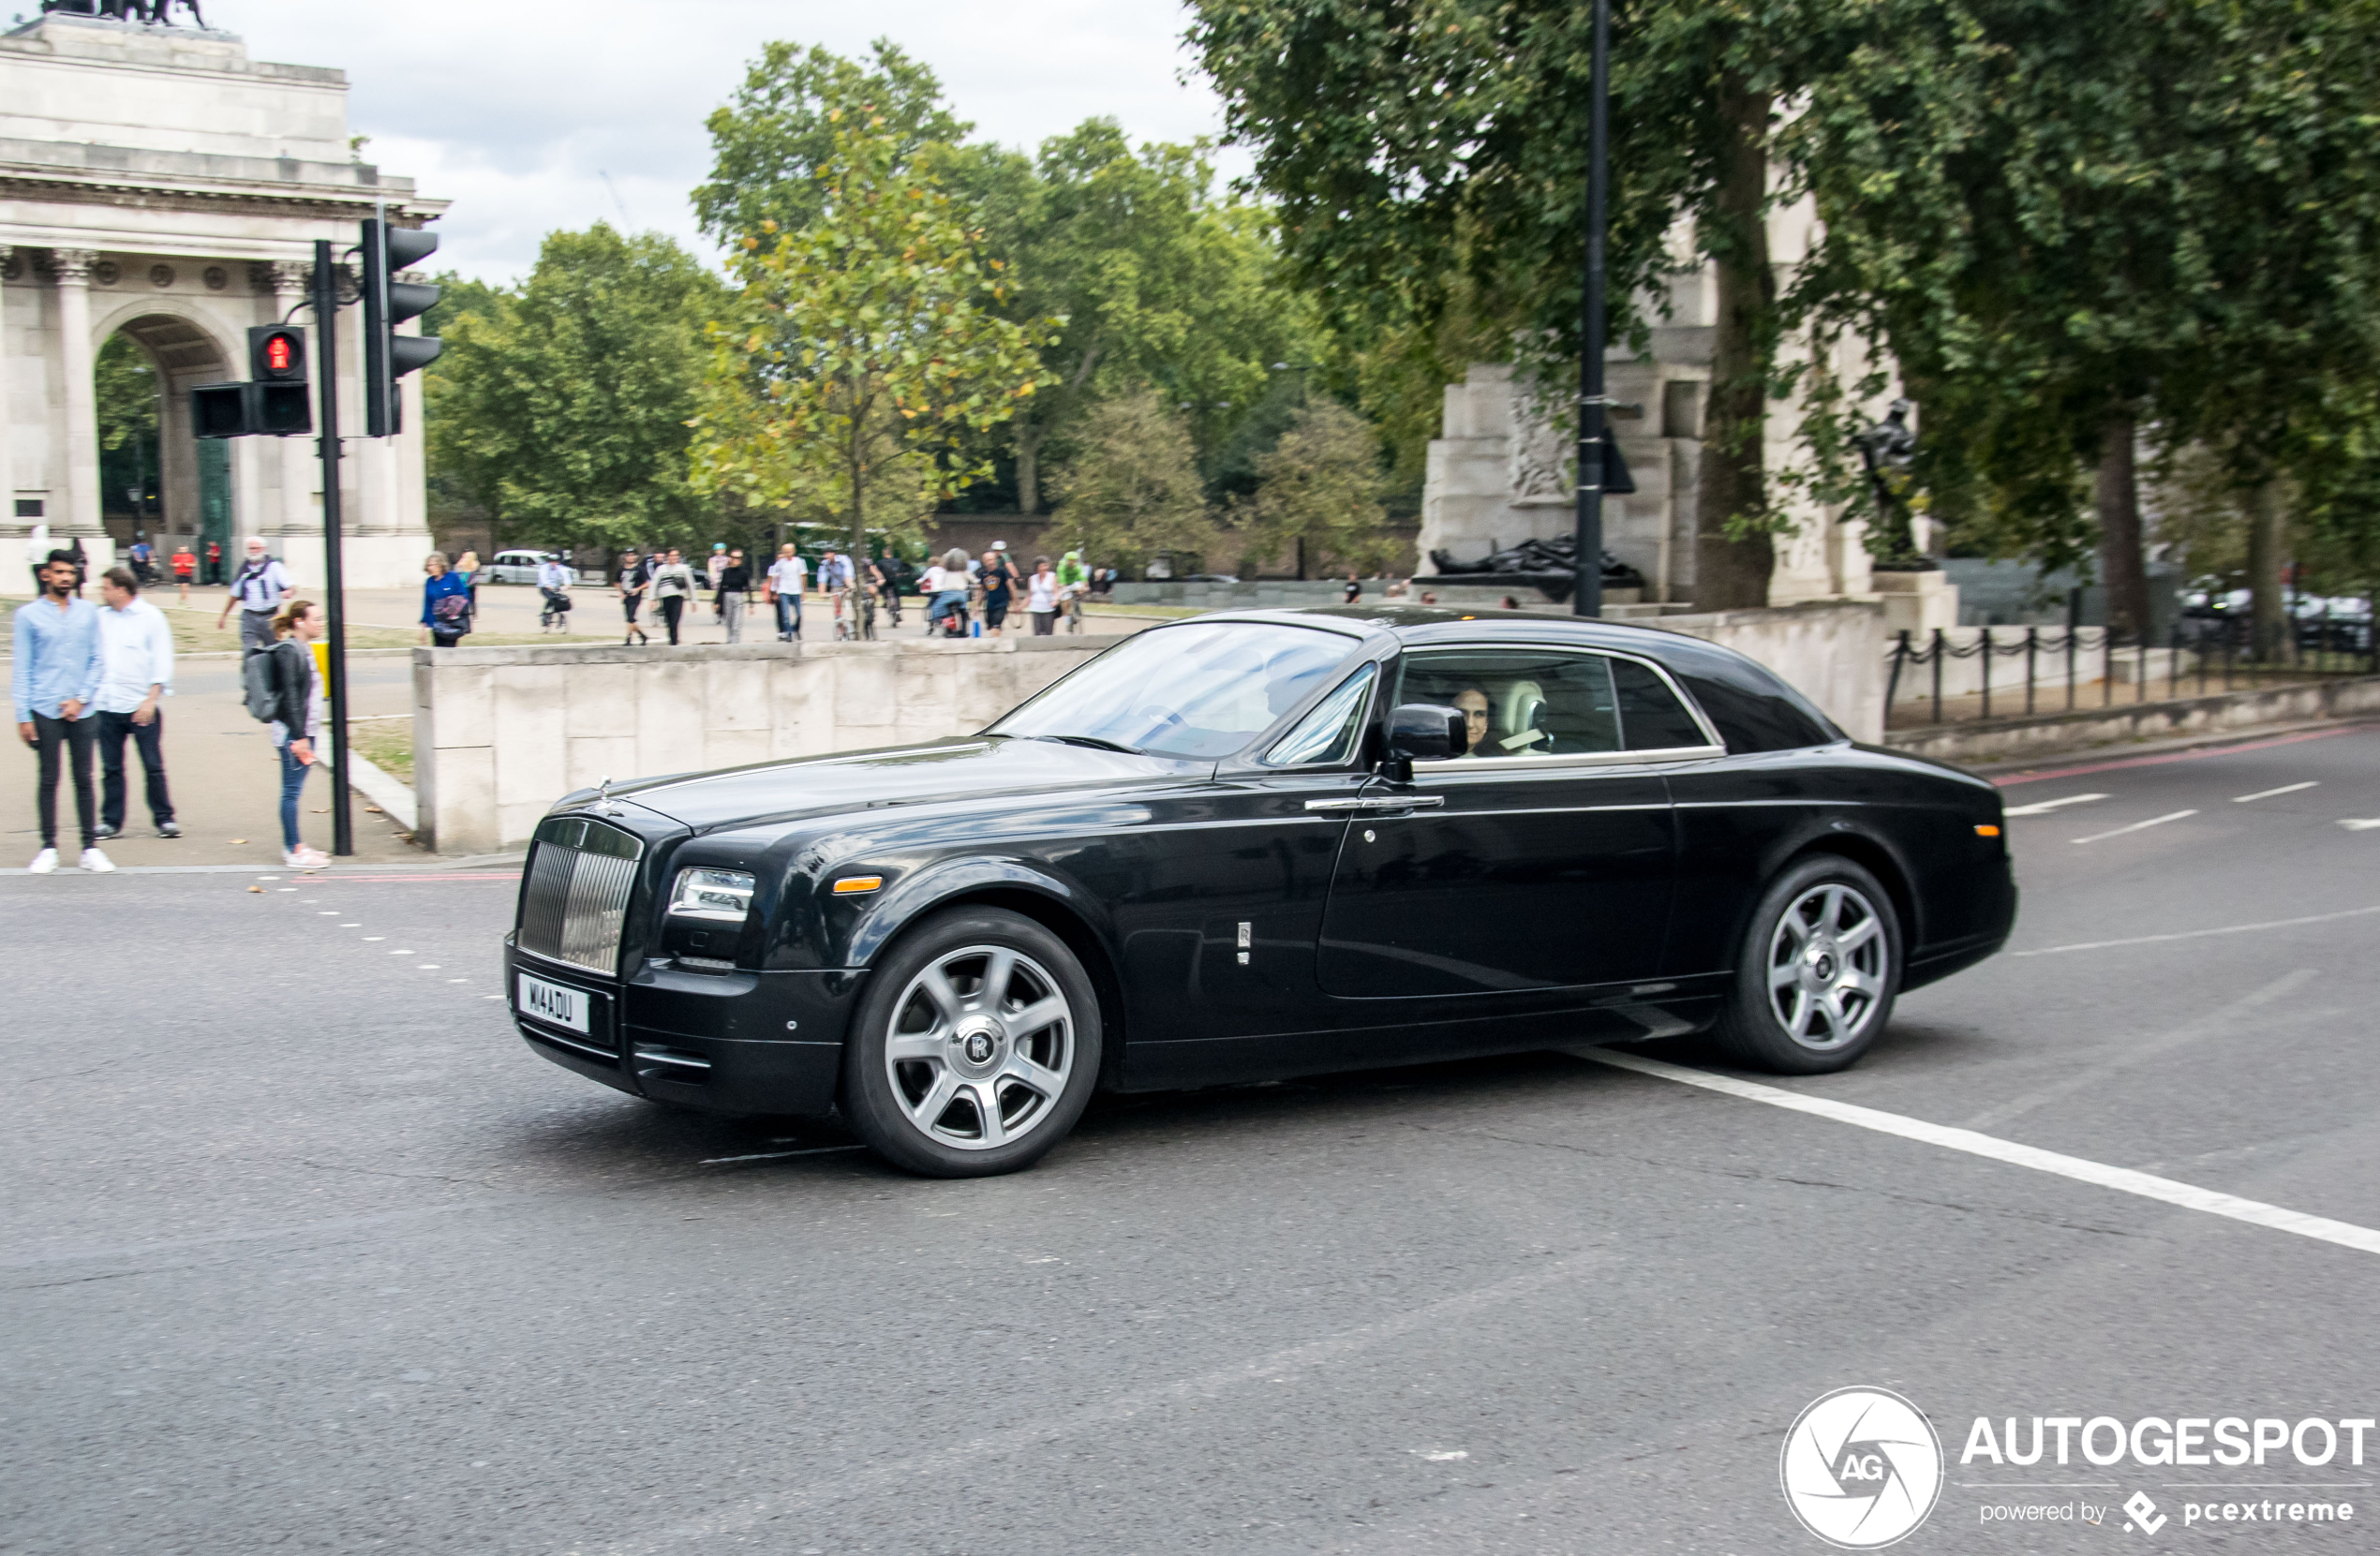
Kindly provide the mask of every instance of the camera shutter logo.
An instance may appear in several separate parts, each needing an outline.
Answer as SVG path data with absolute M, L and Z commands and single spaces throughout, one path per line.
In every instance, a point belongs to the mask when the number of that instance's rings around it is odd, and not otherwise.
M 1935 1506 L 1942 1485 L 1943 1457 L 1940 1441 L 1924 1414 L 1907 1400 L 1883 1388 L 1848 1387 L 1825 1395 L 1806 1408 L 1789 1429 L 1780 1457 L 1780 1479 L 1785 1501 L 1800 1522 L 1822 1540 L 1844 1549 L 1874 1549 L 1896 1543 L 1921 1526 Z

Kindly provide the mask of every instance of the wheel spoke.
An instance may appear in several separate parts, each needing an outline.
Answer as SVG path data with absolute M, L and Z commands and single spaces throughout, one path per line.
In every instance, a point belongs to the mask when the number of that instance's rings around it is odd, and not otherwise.
M 896 1063 L 916 1061 L 940 1063 L 948 1030 L 947 1027 L 939 1024 L 925 1032 L 893 1034 L 886 1042 L 886 1056 L 889 1061 Z
M 982 1008 L 994 1013 L 1000 1012 L 1005 1004 L 1017 962 L 1017 953 L 1005 948 L 994 948 L 988 955 L 982 983 L 977 993 Z
M 1847 954 L 1864 947 L 1881 934 L 1881 923 L 1872 915 L 1865 918 L 1854 926 L 1840 933 L 1837 938 L 1838 949 Z
M 960 1088 L 957 1078 L 947 1068 L 938 1068 L 933 1081 L 924 1098 L 910 1109 L 912 1116 L 924 1130 L 930 1134 Z
M 1845 889 L 1838 885 L 1830 885 L 1824 888 L 1820 916 L 1820 922 L 1822 926 L 1831 930 L 1836 928 L 1839 922 Z
M 1006 1138 L 1006 1131 L 1001 1118 L 997 1093 L 997 1079 L 974 1083 L 970 1089 L 980 1121 L 980 1143 L 988 1147 L 1002 1144 Z
M 1015 1039 L 1021 1041 L 1064 1019 L 1068 1014 L 1067 1003 L 1062 996 L 1052 995 L 1027 1005 L 1014 1015 L 1004 1018 L 1004 1025 Z
M 1801 975 L 1801 969 L 1797 960 L 1789 960 L 1772 966 L 1769 972 L 1769 983 L 1772 989 L 1787 987 L 1797 984 Z
M 1803 1035 L 1810 1008 L 1808 993 L 1797 985 L 1793 989 L 1791 1004 L 1784 1015 L 1783 1024 L 1789 1034 L 1799 1040 Z
M 1797 904 L 1783 915 L 1779 922 L 1779 935 L 1792 937 L 1792 951 L 1796 954 L 1807 943 L 1811 931 L 1810 926 L 1804 921 L 1802 914 L 1804 904 Z
M 1829 990 L 1821 1000 L 1828 1024 L 1830 1041 L 1840 1041 L 1849 1035 L 1852 1024 L 1842 1004 L 1842 991 L 1838 988 Z
M 938 965 L 928 970 L 918 980 L 918 986 L 936 1006 L 943 1025 L 955 1025 L 964 1013 L 964 1002 L 949 981 L 945 967 Z
M 1858 993 L 1873 1000 L 1881 996 L 1881 979 L 1875 974 L 1854 966 L 1846 966 L 1838 981 L 1838 989 Z
M 1037 1063 L 1019 1051 L 1012 1050 L 999 1078 L 1014 1079 L 1054 1103 L 1064 1084 L 1064 1077 L 1056 1071 Z

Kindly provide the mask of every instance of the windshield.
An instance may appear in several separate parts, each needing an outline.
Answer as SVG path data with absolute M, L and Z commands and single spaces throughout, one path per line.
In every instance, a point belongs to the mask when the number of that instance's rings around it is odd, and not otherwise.
M 993 725 L 989 733 L 1024 738 L 1072 739 L 1183 759 L 1216 759 L 1241 749 L 1318 686 L 1358 645 L 1339 632 L 1264 623 L 1235 622 L 1161 627 L 1135 636 L 1058 682 Z

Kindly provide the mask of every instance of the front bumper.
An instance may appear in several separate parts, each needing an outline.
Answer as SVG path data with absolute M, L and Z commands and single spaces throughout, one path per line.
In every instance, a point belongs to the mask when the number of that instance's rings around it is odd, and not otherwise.
M 733 1115 L 825 1115 L 834 1104 L 846 1030 L 865 971 L 699 973 L 649 964 L 623 983 L 522 954 L 508 935 L 505 946 L 505 988 L 516 1026 L 532 1049 L 558 1065 L 622 1091 L 677 1104 Z M 589 996 L 591 1031 L 583 1034 L 551 1026 L 519 1013 L 518 972 L 583 991 Z

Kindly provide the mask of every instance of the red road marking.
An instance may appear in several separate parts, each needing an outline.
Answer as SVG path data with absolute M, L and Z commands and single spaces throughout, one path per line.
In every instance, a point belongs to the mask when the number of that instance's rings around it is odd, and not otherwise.
M 315 881 L 327 882 L 428 882 L 489 881 L 515 883 L 521 879 L 517 872 L 510 874 L 493 874 L 479 872 L 425 872 L 402 874 L 319 874 L 307 878 Z
M 2003 787 L 2029 782 L 2081 776 L 2125 768 L 2183 762 L 2268 748 L 2355 733 L 2356 725 L 2337 729 L 2307 733 L 2261 741 L 2109 762 L 1993 778 L 1994 786 Z

